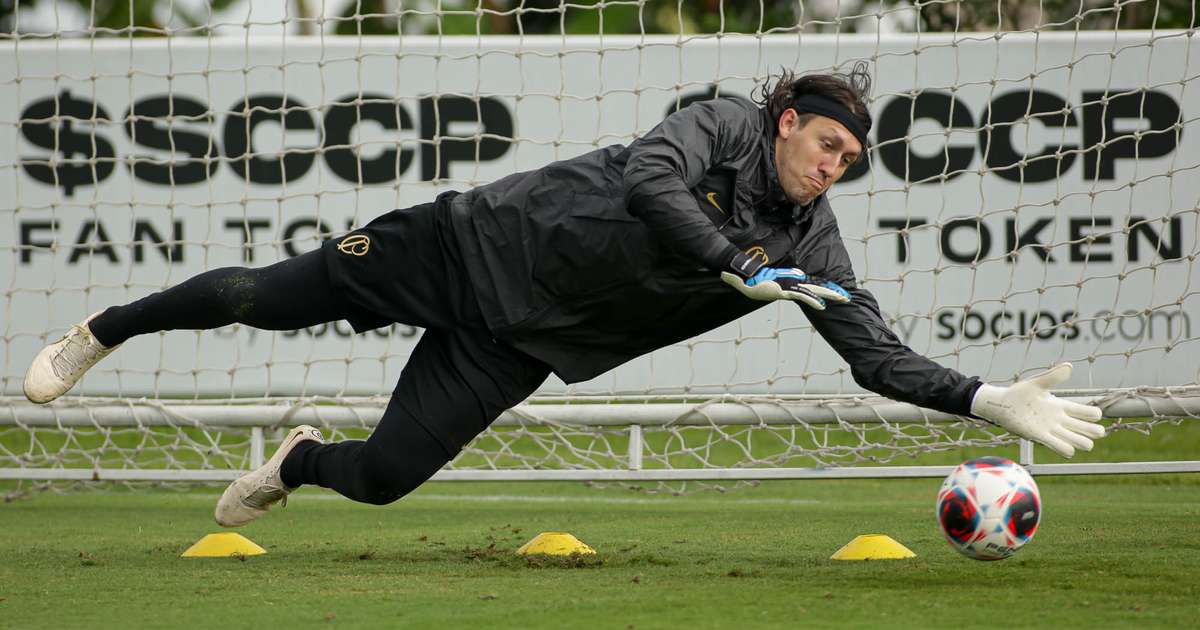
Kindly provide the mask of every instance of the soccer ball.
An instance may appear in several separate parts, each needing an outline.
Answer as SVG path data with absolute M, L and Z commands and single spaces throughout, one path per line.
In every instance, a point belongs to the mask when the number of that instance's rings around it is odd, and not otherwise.
M 977 560 L 1000 560 L 1012 555 L 1032 538 L 1040 522 L 1041 502 L 1037 485 L 1027 471 L 1017 463 L 1001 457 L 983 457 L 964 462 L 956 467 L 943 483 L 937 497 L 936 511 L 939 524 L 950 545 L 962 554 Z

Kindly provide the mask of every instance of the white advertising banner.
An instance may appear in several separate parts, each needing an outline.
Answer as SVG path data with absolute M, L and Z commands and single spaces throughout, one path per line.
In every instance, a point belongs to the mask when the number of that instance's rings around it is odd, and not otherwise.
M 991 36 L 632 38 L 334 38 L 5 41 L 0 49 L 0 265 L 3 392 L 18 395 L 25 368 L 45 339 L 106 306 L 134 300 L 215 267 L 264 265 L 313 249 L 319 242 L 392 209 L 430 201 L 440 190 L 463 189 L 644 134 L 679 103 L 710 97 L 748 97 L 767 76 L 785 67 L 803 73 L 868 60 L 875 80 L 871 160 L 834 187 L 830 197 L 860 280 L 875 293 L 898 335 L 914 349 L 962 372 L 998 381 L 1066 359 L 1076 363 L 1074 387 L 1192 384 L 1200 381 L 1191 319 L 1200 303 L 1196 258 L 1200 189 L 1199 50 L 1184 33 L 1110 33 Z M 177 396 L 388 393 L 421 331 L 401 324 L 356 336 L 340 321 L 304 331 L 267 332 L 241 327 L 136 337 L 86 378 L 79 393 Z M 579 393 L 818 393 L 859 391 L 845 366 L 790 304 L 771 304 L 751 316 L 568 389 L 553 377 L 543 391 Z

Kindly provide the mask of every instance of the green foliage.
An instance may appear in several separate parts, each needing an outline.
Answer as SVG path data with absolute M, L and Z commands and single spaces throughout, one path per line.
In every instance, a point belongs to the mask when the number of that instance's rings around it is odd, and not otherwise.
M 28 14 L 37 6 L 61 3 L 75 6 L 88 17 L 89 28 L 98 36 L 160 36 L 166 33 L 162 18 L 173 19 L 177 22 L 172 28 L 188 28 L 186 34 L 201 35 L 207 34 L 207 23 L 211 12 L 218 12 L 235 4 L 240 0 L 206 0 L 207 9 L 202 12 L 191 12 L 181 4 L 172 3 L 168 5 L 151 0 L 0 0 L 0 35 L 17 30 L 19 26 L 14 20 L 18 6 L 23 13 Z
M 1194 5 L 1190 0 L 1136 0 L 1125 2 L 1082 2 L 1078 0 L 1042 0 L 1036 3 L 1012 1 L 978 0 L 959 0 L 955 2 L 921 2 L 922 31 L 1016 30 L 1028 29 L 1034 26 L 1064 30 L 1088 30 L 1189 28 L 1196 24 Z
M 1189 28 L 1196 24 L 1196 9 L 1192 0 L 1131 0 L 1124 2 L 1082 2 L 1078 0 L 1042 0 L 1038 3 L 986 0 L 927 1 L 904 3 L 887 0 L 877 3 L 846 0 L 832 4 L 781 0 L 746 2 L 719 0 L 457 0 L 397 3 L 390 0 L 325 0 L 335 3 L 337 18 L 324 25 L 327 32 L 343 35 L 394 35 L 402 33 L 439 35 L 546 34 L 592 35 L 697 33 L 854 32 L 860 27 L 858 16 L 868 16 L 863 23 L 870 25 L 872 16 L 911 17 L 916 10 L 915 26 L 922 32 L 950 32 L 1039 29 L 1043 30 Z M 152 0 L 57 0 L 76 5 L 89 19 L 95 36 L 156 36 L 166 34 L 164 21 L 169 21 L 173 29 L 186 28 L 181 34 L 207 35 L 210 15 L 250 0 L 208 0 L 203 11 L 190 10 L 182 3 L 163 3 Z M 323 5 L 312 0 L 289 0 L 288 15 L 298 18 L 288 27 L 297 34 L 314 34 Z M 0 0 L 0 34 L 14 32 L 17 0 Z M 23 12 L 56 0 L 22 0 L 19 4 Z

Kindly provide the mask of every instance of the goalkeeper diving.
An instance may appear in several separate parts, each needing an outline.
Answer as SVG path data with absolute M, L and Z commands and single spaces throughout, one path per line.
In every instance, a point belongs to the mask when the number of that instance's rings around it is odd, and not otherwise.
M 889 398 L 952 414 L 981 418 L 1068 457 L 1104 436 L 1100 409 L 1057 398 L 1048 391 L 1071 375 L 1069 363 L 1010 386 L 986 384 L 925 358 L 904 345 L 887 325 L 873 296 L 858 285 L 826 192 L 868 150 L 870 80 L 863 63 L 847 74 L 782 74 L 765 83 L 754 100 L 716 98 L 685 107 L 627 146 L 614 145 L 462 192 L 443 192 L 430 203 L 392 211 L 312 251 L 263 268 L 215 268 L 143 299 L 94 314 L 36 355 L 24 382 L 25 395 L 35 403 L 47 403 L 67 392 L 86 371 L 133 336 L 162 331 L 212 329 L 237 323 L 268 330 L 292 330 L 346 319 L 357 333 L 396 323 L 425 328 L 404 368 L 378 426 L 367 439 L 325 443 L 318 429 L 304 425 L 291 431 L 267 463 L 235 480 L 218 501 L 214 518 L 227 528 L 249 523 L 303 484 L 321 485 L 356 501 L 382 505 L 395 501 L 426 481 L 503 412 L 529 397 L 552 372 L 568 383 L 587 380 L 643 354 L 729 323 L 775 300 L 792 301 L 848 365 L 857 384 Z

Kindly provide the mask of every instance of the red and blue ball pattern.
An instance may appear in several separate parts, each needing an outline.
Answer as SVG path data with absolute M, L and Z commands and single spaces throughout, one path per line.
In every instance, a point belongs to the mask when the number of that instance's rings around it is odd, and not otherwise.
M 1022 543 L 1027 541 L 1034 535 L 1040 522 L 1040 499 L 1036 491 L 1032 491 L 1027 488 L 1017 488 L 1008 502 L 1004 523 L 1008 534 Z
M 950 488 L 939 497 L 938 506 L 938 518 L 946 536 L 953 541 L 961 545 L 966 545 L 975 534 L 981 519 L 977 508 L 974 503 L 962 488 Z
M 1012 555 L 1032 538 L 1040 522 L 1041 504 L 1036 483 L 1024 468 L 1008 459 L 997 457 L 982 457 L 962 463 L 946 478 L 938 495 L 936 511 L 939 524 L 950 545 L 968 557 L 980 560 L 998 560 Z

